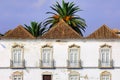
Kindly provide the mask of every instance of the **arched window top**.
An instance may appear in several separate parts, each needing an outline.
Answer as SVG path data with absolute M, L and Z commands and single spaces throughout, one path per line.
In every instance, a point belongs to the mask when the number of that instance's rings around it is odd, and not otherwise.
M 73 44 L 68 47 L 70 48 L 80 48 L 80 46 Z
M 12 76 L 12 80 L 23 80 L 23 72 L 15 71 L 17 72 L 13 72 Z
M 23 53 L 24 47 L 23 45 L 16 44 L 12 46 L 12 52 L 13 54 L 17 52 Z
M 111 75 L 111 73 L 107 71 L 105 71 L 101 73 L 101 76 L 107 75 Z
M 72 71 L 68 74 L 71 75 L 78 75 L 79 77 L 79 72 L 73 71 Z
M 72 70 L 69 74 L 69 80 L 80 80 L 80 77 L 79 72 L 73 71 Z
M 111 46 L 106 44 L 99 46 L 102 48 L 111 48 Z
M 102 72 L 101 75 L 100 80 L 111 80 L 111 73 L 106 71 Z
M 15 44 L 11 47 L 14 48 L 23 48 L 24 46 L 23 45 Z
M 43 46 L 41 47 L 43 48 L 53 48 L 53 46 L 47 44 Z
M 23 72 L 15 71 L 17 72 L 13 72 L 13 75 L 23 75 Z
M 52 75 L 54 73 L 50 72 L 46 71 L 46 72 L 41 73 L 44 75 Z

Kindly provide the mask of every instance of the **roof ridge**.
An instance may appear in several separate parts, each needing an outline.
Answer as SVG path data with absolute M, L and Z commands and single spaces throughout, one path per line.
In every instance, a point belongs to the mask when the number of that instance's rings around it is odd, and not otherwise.
M 5 35 L 3 36 L 5 37 L 9 35 L 11 32 L 12 34 L 12 32 L 14 29 L 13 30 L 9 32 Z
M 33 39 L 36 38 L 26 30 L 22 25 L 19 25 L 7 34 L 3 36 L 3 38 L 7 38 L 8 37 L 9 39 L 10 35 L 11 34 L 16 30 L 19 29 L 22 29 L 24 32 L 26 34 Z
M 12 29 L 8 30 L 8 31 L 3 34 L 6 35 L 12 31 Z
M 104 25 L 108 30 L 116 36 L 120 38 L 120 36 L 119 36 L 112 31 L 112 29 L 111 29 L 106 25 Z
M 86 37 L 87 38 L 97 38 L 98 37 L 100 38 L 100 35 L 99 37 L 98 35 L 103 34 L 103 32 L 102 32 L 99 34 L 97 34 L 97 36 L 97 37 L 95 37 L 95 34 L 98 33 L 100 33 L 98 31 L 103 29 L 103 27 L 105 31 L 105 28 L 112 34 L 117 38 L 120 38 L 120 36 L 119 36 L 112 31 L 108 26 L 104 24 L 105 25 L 103 25 L 95 31 Z M 104 37 L 105 39 L 105 35 L 101 36 Z M 110 37 L 112 36 L 107 36 Z M 107 32 L 106 34 L 108 34 Z
M 78 36 L 83 37 L 80 35 L 73 29 L 62 19 L 61 18 L 61 22 L 62 22 L 66 23 L 63 25 L 65 25 L 73 31 L 78 35 Z M 59 22 L 58 24 L 60 24 Z
M 40 37 L 41 38 L 53 38 L 55 39 L 60 38 L 58 39 L 67 38 L 84 38 L 81 36 L 74 30 L 62 19 L 50 29 L 49 30 L 49 31 L 45 33 L 45 34 Z M 69 31 L 72 33 L 70 35 L 65 31 Z M 53 33 L 56 32 L 55 36 L 54 35 Z M 65 27 L 64 28 L 64 26 L 65 26 Z M 61 29 L 61 30 L 60 31 L 60 29 Z M 56 30 L 57 30 L 58 31 L 56 31 Z M 49 34 L 48 35 L 48 33 L 49 33 Z M 56 35 L 57 35 L 57 36 L 56 37 Z M 58 36 L 59 36 L 59 37 L 58 38 Z
M 22 25 L 17 26 L 24 30 L 27 34 L 33 38 L 35 38 L 32 34 L 25 29 Z

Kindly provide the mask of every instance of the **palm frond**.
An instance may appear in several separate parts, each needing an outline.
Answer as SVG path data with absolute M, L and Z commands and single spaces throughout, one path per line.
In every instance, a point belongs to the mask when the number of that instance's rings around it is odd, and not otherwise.
M 37 37 L 42 35 L 46 29 L 46 27 L 42 27 L 42 22 L 39 23 L 35 22 L 31 22 L 31 26 L 29 26 L 25 24 L 24 23 L 26 30 L 28 30 L 33 36 Z
M 55 12 L 47 12 L 47 14 L 51 14 L 54 15 L 46 19 L 46 21 L 44 23 L 45 26 L 49 26 L 47 25 L 51 26 L 49 28 L 53 27 L 54 25 L 58 23 L 60 19 L 62 19 L 69 25 L 77 32 L 81 35 L 83 36 L 82 31 L 86 32 L 85 31 L 86 27 L 87 26 L 85 20 L 77 15 L 76 14 L 77 12 L 82 11 L 79 7 L 80 6 L 75 6 L 77 5 L 73 2 L 66 2 L 63 0 L 62 0 L 62 4 L 60 6 L 59 2 L 55 2 L 57 3 L 52 5 L 54 6 L 49 7 Z M 53 16 L 58 15 L 59 17 L 60 18 L 56 18 Z

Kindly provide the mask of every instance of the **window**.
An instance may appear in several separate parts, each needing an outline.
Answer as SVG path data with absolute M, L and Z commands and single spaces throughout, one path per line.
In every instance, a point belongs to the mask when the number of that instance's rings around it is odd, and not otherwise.
M 23 72 L 15 71 L 17 72 L 14 72 L 12 76 L 12 80 L 23 80 Z
M 53 67 L 53 59 L 52 55 L 53 57 L 52 52 L 52 46 L 46 45 L 42 47 L 42 54 L 40 55 L 42 55 L 41 59 L 43 59 L 41 61 L 42 67 Z
M 24 66 L 23 53 L 23 46 L 17 45 L 16 45 L 12 47 L 12 56 L 11 63 L 11 67 L 17 68 L 22 67 Z
M 51 52 L 51 49 L 49 48 L 44 48 L 42 51 L 42 57 L 43 63 L 50 64 L 50 59 L 51 61 L 50 57 L 51 59 L 51 54 L 50 56 Z
M 101 56 L 102 60 L 101 58 L 103 64 L 104 62 L 106 65 L 109 64 L 110 60 L 110 49 L 108 48 L 102 48 L 101 51 Z
M 79 67 L 80 67 L 79 52 L 80 52 L 79 49 L 80 49 L 79 46 L 77 46 L 73 44 L 74 45 L 69 46 L 69 50 L 68 59 L 68 67 L 74 67 L 72 68 Z
M 101 73 L 101 80 L 111 80 L 111 74 L 109 72 L 105 71 Z
M 78 60 L 78 49 L 74 48 L 71 48 L 70 51 L 69 55 L 70 54 L 69 56 L 70 58 L 70 63 L 76 64 Z
M 74 72 L 74 71 L 70 73 L 69 76 L 69 80 L 80 80 L 80 76 L 78 72 Z
M 14 64 L 20 65 L 22 62 L 22 49 L 20 48 L 14 48 L 13 51 L 13 60 Z
M 108 67 L 112 67 L 113 62 L 112 64 L 111 53 L 111 46 L 109 46 L 105 44 L 106 45 L 101 46 L 100 51 L 100 63 L 99 61 L 100 67 L 105 67 L 103 68 Z

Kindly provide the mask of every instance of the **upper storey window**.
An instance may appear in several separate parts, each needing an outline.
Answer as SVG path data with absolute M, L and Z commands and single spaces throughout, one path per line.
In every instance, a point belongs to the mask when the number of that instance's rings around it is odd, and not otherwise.
M 79 58 L 80 54 L 80 47 L 74 44 L 68 47 L 70 48 L 67 50 L 69 50 L 68 53 L 68 63 L 67 61 L 68 65 L 68 68 L 80 68 L 81 64 L 80 66 L 80 56 Z
M 14 45 L 13 47 L 12 45 L 12 52 L 11 65 L 12 68 L 21 68 L 25 67 L 24 62 L 25 64 L 24 59 L 23 56 L 24 58 L 23 54 L 24 56 L 23 51 L 24 53 L 23 49 L 24 51 L 23 46 L 18 45 Z
M 100 48 L 100 54 L 99 67 L 102 68 L 111 68 L 113 65 L 112 57 L 111 52 L 111 46 L 104 44 L 106 45 L 102 45 Z
M 42 48 L 41 53 L 41 67 L 44 68 L 52 68 L 54 63 L 53 58 L 53 47 L 48 45 L 44 45 Z

